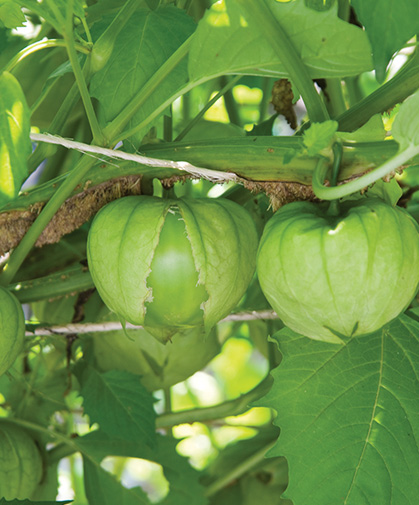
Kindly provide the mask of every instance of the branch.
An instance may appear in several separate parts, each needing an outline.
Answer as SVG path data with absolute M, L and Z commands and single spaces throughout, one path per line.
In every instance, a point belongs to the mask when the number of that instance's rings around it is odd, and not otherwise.
M 62 236 L 74 231 L 91 218 L 104 205 L 122 196 L 135 195 L 141 194 L 140 175 L 123 177 L 107 181 L 92 188 L 87 188 L 82 192 L 67 199 L 61 206 L 39 237 L 35 244 L 37 247 L 58 242 Z M 43 209 L 46 202 L 37 202 L 22 210 L 16 210 L 0 213 L 0 256 L 17 246 L 27 231 Z
M 114 159 L 120 159 L 134 162 L 145 166 L 162 168 L 168 168 L 178 170 L 182 173 L 185 173 L 199 178 L 203 178 L 215 182 L 228 182 L 230 181 L 239 182 L 239 178 L 233 172 L 221 172 L 195 166 L 188 162 L 182 161 L 177 162 L 168 160 L 163 160 L 106 148 L 79 142 L 48 134 L 41 134 L 31 133 L 31 139 L 35 142 L 43 142 L 60 145 L 69 149 L 73 149 L 85 154 L 88 153 L 96 154 Z
M 62 325 L 45 326 L 40 325 L 34 329 L 34 325 L 30 325 L 32 329 L 26 331 L 26 336 L 49 336 L 53 335 L 82 334 L 97 332 L 108 332 L 118 330 L 122 330 L 124 326 L 119 322 L 106 322 L 102 323 L 86 323 Z M 256 320 L 275 320 L 279 318 L 273 310 L 264 310 L 262 311 L 253 311 L 231 314 L 219 322 L 240 322 Z M 143 327 L 126 323 L 125 328 L 128 330 L 132 329 L 134 330 L 143 329 Z

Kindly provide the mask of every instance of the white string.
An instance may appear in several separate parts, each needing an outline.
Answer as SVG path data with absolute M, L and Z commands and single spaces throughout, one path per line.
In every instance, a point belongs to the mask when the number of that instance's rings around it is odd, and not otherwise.
M 121 322 L 105 322 L 103 323 L 85 323 L 62 325 L 43 326 L 37 328 L 33 331 L 26 331 L 26 336 L 49 336 L 54 335 L 79 334 L 114 331 L 123 329 Z M 231 314 L 219 322 L 242 322 L 254 320 L 268 320 L 278 319 L 277 314 L 271 310 L 266 310 L 262 311 L 254 311 Z M 126 329 L 142 329 L 143 327 L 126 323 Z
M 216 182 L 227 182 L 229 181 L 240 182 L 236 174 L 229 172 L 223 172 L 194 166 L 188 162 L 164 160 L 143 156 L 138 154 L 128 153 L 118 150 L 110 149 L 78 142 L 70 139 L 66 139 L 56 135 L 31 133 L 30 137 L 33 142 L 42 142 L 60 145 L 69 149 L 73 149 L 86 154 L 88 153 L 97 154 L 115 159 L 121 159 L 152 167 L 160 167 L 169 168 L 185 172 L 194 176 Z

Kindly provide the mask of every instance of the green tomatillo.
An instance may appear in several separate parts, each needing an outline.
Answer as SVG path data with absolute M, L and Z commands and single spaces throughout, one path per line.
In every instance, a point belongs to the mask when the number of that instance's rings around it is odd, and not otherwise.
M 144 325 L 149 332 L 164 342 L 177 332 L 202 325 L 206 333 L 233 309 L 244 293 L 254 273 L 258 238 L 254 223 L 248 212 L 239 205 L 229 200 L 204 198 L 200 199 L 164 199 L 148 196 L 122 198 L 107 205 L 95 217 L 89 233 L 87 248 L 89 266 L 94 283 L 105 304 L 123 319 L 133 324 Z
M 417 225 L 411 217 L 400 208 L 393 207 L 378 199 L 364 198 L 356 201 L 348 201 L 341 204 L 339 216 L 334 216 L 327 214 L 327 205 L 307 202 L 296 202 L 288 204 L 281 208 L 266 225 L 259 248 L 257 264 L 258 276 L 263 292 L 273 308 L 288 327 L 301 334 L 322 341 L 340 343 L 349 337 L 374 332 L 399 315 L 409 304 L 417 292 L 419 281 L 419 237 Z
M 25 320 L 23 311 L 21 305 L 15 296 L 6 288 L 0 287 L 0 375 L 2 375 L 13 363 L 22 350 L 23 346 L 25 331 Z

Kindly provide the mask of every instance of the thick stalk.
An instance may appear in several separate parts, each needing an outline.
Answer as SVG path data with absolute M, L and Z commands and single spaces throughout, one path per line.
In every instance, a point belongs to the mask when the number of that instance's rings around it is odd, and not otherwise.
M 379 114 L 390 109 L 398 103 L 402 102 L 419 88 L 419 52 L 417 49 L 415 53 L 411 58 L 394 77 L 368 96 L 357 103 L 345 112 L 336 118 L 339 124 L 338 131 L 346 131 L 350 132 L 359 128 L 364 124 L 375 114 Z
M 261 0 L 258 2 L 250 2 L 246 0 L 237 0 L 248 13 L 251 19 L 263 29 L 263 33 L 276 52 L 280 60 L 284 65 L 291 80 L 297 88 L 301 95 L 305 104 L 311 122 L 322 122 L 328 120 L 329 116 L 326 108 L 321 98 L 317 92 L 307 69 L 289 37 L 265 0 Z

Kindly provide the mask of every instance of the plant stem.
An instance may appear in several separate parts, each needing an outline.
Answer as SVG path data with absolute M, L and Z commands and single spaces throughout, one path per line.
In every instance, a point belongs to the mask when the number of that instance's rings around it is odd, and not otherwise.
M 331 79 L 326 79 L 327 84 L 326 89 L 327 97 L 326 102 L 328 105 L 328 110 L 331 118 L 334 118 L 339 115 L 346 111 L 346 106 L 343 95 L 341 82 L 340 79 L 335 78 Z
M 67 51 L 83 103 L 93 136 L 93 143 L 99 145 L 104 145 L 104 137 L 96 116 L 87 86 L 85 78 L 76 51 L 73 33 L 72 10 L 74 0 L 68 0 L 67 9 L 67 20 L 65 29 L 63 34 L 66 45 Z
M 126 125 L 151 95 L 171 73 L 174 69 L 183 59 L 188 54 L 193 35 L 191 35 L 166 61 L 152 76 L 137 93 L 127 105 L 109 125 L 104 130 L 104 135 L 106 139 L 111 139 L 111 143 L 115 144 L 131 136 L 151 122 L 154 117 L 150 116 L 140 124 L 121 134 Z
M 226 76 L 220 76 L 220 83 L 223 88 L 227 87 L 227 88 L 224 94 L 224 98 L 225 106 L 230 122 L 231 123 L 236 125 L 240 127 L 242 126 L 239 114 L 237 108 L 237 104 L 232 93 L 231 88 L 232 86 L 227 85 L 232 81 Z
M 329 116 L 326 108 L 321 98 L 316 90 L 307 68 L 302 61 L 301 58 L 290 39 L 268 4 L 266 0 L 262 0 L 258 2 L 249 2 L 246 0 L 237 0 L 248 13 L 250 18 L 261 27 L 263 27 L 263 32 L 269 42 L 276 52 L 280 60 L 284 65 L 289 75 L 290 79 L 298 89 L 304 101 L 311 122 L 322 122 L 328 120 Z
M 361 190 L 366 187 L 394 171 L 416 155 L 419 154 L 419 146 L 411 145 L 403 151 L 399 153 L 372 171 L 364 175 L 357 179 L 336 187 L 326 187 L 323 185 L 328 169 L 327 159 L 323 158 L 319 160 L 313 174 L 312 184 L 315 195 L 319 198 L 325 200 L 332 200 L 344 197 Z
M 207 407 L 167 413 L 160 415 L 156 420 L 156 428 L 165 428 L 181 424 L 191 424 L 195 422 L 205 422 L 230 416 L 238 415 L 246 411 L 251 403 L 267 393 L 271 387 L 273 378 L 269 375 L 264 379 L 253 389 L 237 398 L 218 405 Z
M 176 137 L 175 142 L 181 141 L 204 115 L 207 110 L 212 107 L 213 104 L 239 81 L 242 77 L 240 74 L 226 83 L 226 85 L 209 101 L 197 115 L 193 118 L 182 132 Z
M 58 47 L 66 47 L 66 42 L 61 39 L 50 39 L 38 41 L 26 47 L 17 53 L 8 63 L 3 69 L 2 71 L 6 71 L 10 72 L 15 68 L 17 64 L 28 56 L 40 50 L 49 48 Z M 78 43 L 77 42 L 74 46 L 76 50 L 80 52 L 85 54 L 89 54 L 90 50 L 88 47 Z
M 248 458 L 238 464 L 231 470 L 221 477 L 206 487 L 205 496 L 211 496 L 215 494 L 230 483 L 243 475 L 254 467 L 259 463 L 264 460 L 266 454 L 276 443 L 276 441 L 273 441 L 263 447 L 253 454 Z
M 417 90 L 419 86 L 419 52 L 417 49 L 415 53 L 394 77 L 368 96 L 357 103 L 335 119 L 339 122 L 339 131 L 353 131 L 360 127 L 368 121 L 372 115 L 381 113 L 390 109 L 396 104 L 401 102 Z
M 39 236 L 64 201 L 96 162 L 96 158 L 83 157 L 78 164 L 69 175 L 68 177 L 56 191 L 41 212 L 33 224 L 29 229 L 17 247 L 13 252 L 0 277 L 0 285 L 6 286 L 10 283 Z

